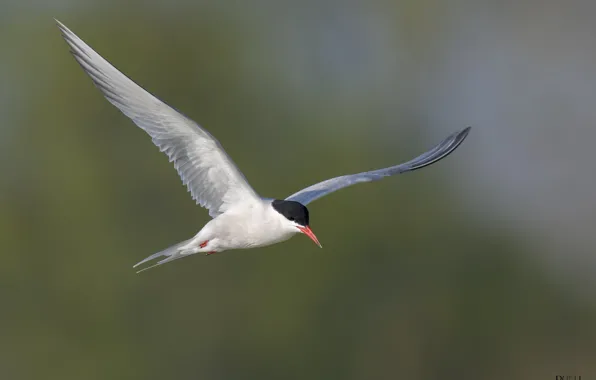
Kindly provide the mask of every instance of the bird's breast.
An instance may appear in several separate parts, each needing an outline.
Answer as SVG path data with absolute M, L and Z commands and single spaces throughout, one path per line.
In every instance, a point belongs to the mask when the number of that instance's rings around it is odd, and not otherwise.
M 287 240 L 295 234 L 281 226 L 278 220 L 265 213 L 255 212 L 249 213 L 241 213 L 234 215 L 222 215 L 217 219 L 221 219 L 218 224 L 217 233 L 222 241 L 222 243 L 227 245 L 226 249 L 252 248 L 266 246 Z

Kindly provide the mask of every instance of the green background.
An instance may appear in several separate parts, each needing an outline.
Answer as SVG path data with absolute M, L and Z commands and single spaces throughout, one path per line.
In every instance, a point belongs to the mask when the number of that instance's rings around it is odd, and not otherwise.
M 507 150 L 488 141 L 489 126 L 476 123 L 491 99 L 480 96 L 442 124 L 433 110 L 449 106 L 449 100 L 471 95 L 456 92 L 433 100 L 432 87 L 439 82 L 448 93 L 452 78 L 442 67 L 466 62 L 443 52 L 465 35 L 483 34 L 484 41 L 515 40 L 519 34 L 499 35 L 471 22 L 459 30 L 456 21 L 466 19 L 467 4 L 407 1 L 362 3 L 329 1 L 228 3 L 208 2 L 112 2 L 0 3 L 2 103 L 0 205 L 0 240 L 3 247 L 0 268 L 0 375 L 1 379 L 554 379 L 555 375 L 582 375 L 582 380 L 596 374 L 596 307 L 591 286 L 593 266 L 581 264 L 561 271 L 544 257 L 574 257 L 548 240 L 557 230 L 542 228 L 541 216 L 522 209 L 503 213 L 503 206 L 515 201 L 515 191 L 504 198 L 480 184 L 501 164 L 483 160 L 484 149 Z M 55 16 L 112 63 L 150 91 L 201 124 L 217 137 L 254 187 L 263 196 L 281 198 L 322 179 L 397 164 L 425 151 L 450 133 L 472 124 L 472 134 L 452 156 L 426 170 L 344 190 L 310 205 L 311 225 L 324 247 L 322 251 L 302 235 L 272 247 L 188 258 L 136 276 L 132 265 L 152 253 L 192 236 L 208 221 L 207 212 L 194 204 L 173 168 L 145 134 L 106 101 L 74 61 L 52 20 Z M 531 11 L 520 15 L 517 8 L 504 8 L 502 17 L 522 25 L 541 7 L 530 1 Z M 500 9 L 497 3 L 487 2 L 486 16 Z M 501 175 L 500 182 L 516 181 Z

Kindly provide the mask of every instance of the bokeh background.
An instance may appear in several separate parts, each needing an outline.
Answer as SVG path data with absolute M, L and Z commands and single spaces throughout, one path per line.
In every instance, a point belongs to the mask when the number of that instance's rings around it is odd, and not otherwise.
M 376 0 L 370 1 L 232 1 L 0 0 L 0 243 L 0 379 L 554 379 L 556 375 L 596 376 L 596 151 L 596 2 L 543 0 L 503 1 Z M 207 212 L 194 204 L 173 168 L 145 134 L 107 102 L 73 60 L 52 19 L 58 18 L 124 73 L 213 132 L 262 196 L 281 198 L 324 178 L 387 166 L 412 158 L 454 131 L 471 124 L 474 130 L 451 157 L 425 170 L 344 190 L 310 204 L 312 226 L 324 246 L 323 251 L 301 236 L 267 248 L 187 258 L 137 276 L 131 266 L 148 255 L 193 235 L 208 221 Z

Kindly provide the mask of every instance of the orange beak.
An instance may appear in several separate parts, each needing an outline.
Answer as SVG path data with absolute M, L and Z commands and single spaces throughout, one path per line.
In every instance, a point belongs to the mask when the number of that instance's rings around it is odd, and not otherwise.
M 322 246 L 315 235 L 312 231 L 309 226 L 304 227 L 300 226 L 297 226 L 297 227 L 302 233 L 306 235 L 316 244 L 321 248 L 322 248 Z

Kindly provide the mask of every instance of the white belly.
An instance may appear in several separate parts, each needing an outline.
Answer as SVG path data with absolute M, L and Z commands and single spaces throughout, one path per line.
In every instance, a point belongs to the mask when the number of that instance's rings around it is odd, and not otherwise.
M 252 205 L 230 210 L 212 220 L 197 234 L 195 243 L 199 244 L 205 241 L 209 241 L 204 250 L 220 252 L 226 250 L 251 248 L 267 246 L 287 240 L 300 231 L 294 227 L 289 227 L 283 216 L 272 209 L 268 203 L 263 205 Z

